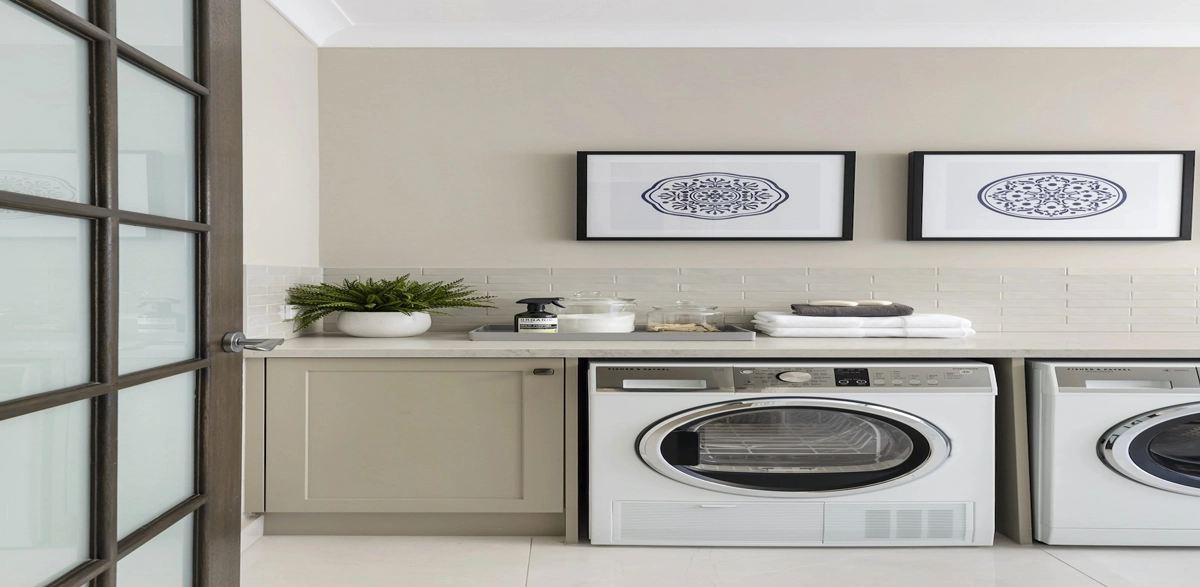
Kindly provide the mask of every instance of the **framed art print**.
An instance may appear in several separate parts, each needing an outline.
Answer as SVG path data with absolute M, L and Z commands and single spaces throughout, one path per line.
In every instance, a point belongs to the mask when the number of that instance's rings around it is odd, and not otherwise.
M 577 240 L 848 240 L 852 239 L 855 153 L 851 152 L 578 152 Z
M 1080 151 L 1072 152 L 914 152 L 910 154 L 908 240 L 1190 240 L 1195 157 L 1195 151 Z

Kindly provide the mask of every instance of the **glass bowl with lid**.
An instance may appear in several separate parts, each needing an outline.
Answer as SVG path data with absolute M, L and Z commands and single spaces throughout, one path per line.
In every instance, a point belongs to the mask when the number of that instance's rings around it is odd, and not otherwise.
M 648 317 L 647 331 L 652 332 L 720 332 L 724 330 L 725 324 L 725 315 L 714 306 L 700 304 L 690 301 L 678 301 L 673 304 L 662 306 L 654 306 Z
M 634 331 L 636 320 L 636 305 L 633 299 L 605 296 L 598 292 L 580 292 L 562 299 L 563 309 L 558 312 L 559 333 L 625 333 Z

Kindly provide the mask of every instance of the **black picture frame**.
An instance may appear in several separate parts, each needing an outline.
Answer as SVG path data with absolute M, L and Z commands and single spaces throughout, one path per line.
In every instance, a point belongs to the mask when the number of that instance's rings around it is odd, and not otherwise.
M 856 158 L 856 151 L 577 151 L 577 162 L 576 240 L 581 241 L 848 241 L 853 239 L 854 199 L 854 189 Z M 597 155 L 664 155 L 668 156 L 687 155 L 733 155 L 742 156 L 765 155 L 835 155 L 843 157 L 843 181 L 841 231 L 840 236 L 818 237 L 621 237 L 595 236 L 588 234 L 588 157 Z
M 1101 150 L 1097 151 L 914 151 L 909 154 L 907 241 L 1128 241 L 1162 241 L 1191 240 L 1193 205 L 1193 193 L 1195 181 L 1195 150 Z M 1038 237 L 938 237 L 924 236 L 923 231 L 925 157 L 933 155 L 976 155 L 981 156 L 1012 155 L 1178 155 L 1183 157 L 1180 193 L 1181 200 L 1178 236 L 1128 237 L 1115 236 L 1107 237 L 1058 237 L 1054 236 Z

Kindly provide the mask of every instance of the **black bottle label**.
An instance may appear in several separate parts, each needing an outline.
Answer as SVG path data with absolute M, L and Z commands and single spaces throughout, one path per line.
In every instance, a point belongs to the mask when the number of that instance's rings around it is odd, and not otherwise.
M 558 333 L 558 317 L 519 317 L 516 321 L 517 332 L 522 333 Z

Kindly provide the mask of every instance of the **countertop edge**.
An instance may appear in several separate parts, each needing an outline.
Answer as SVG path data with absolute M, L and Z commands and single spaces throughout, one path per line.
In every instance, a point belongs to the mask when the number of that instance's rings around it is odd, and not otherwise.
M 1022 333 L 981 335 L 967 339 L 775 339 L 761 336 L 756 342 L 565 342 L 561 343 L 473 342 L 467 340 L 465 333 L 431 333 L 423 336 L 406 339 L 357 339 L 341 335 L 318 335 L 292 339 L 271 353 L 247 352 L 246 358 L 589 358 L 658 359 L 727 358 L 733 359 L 816 358 L 967 358 L 1126 359 L 1200 359 L 1200 333 Z

